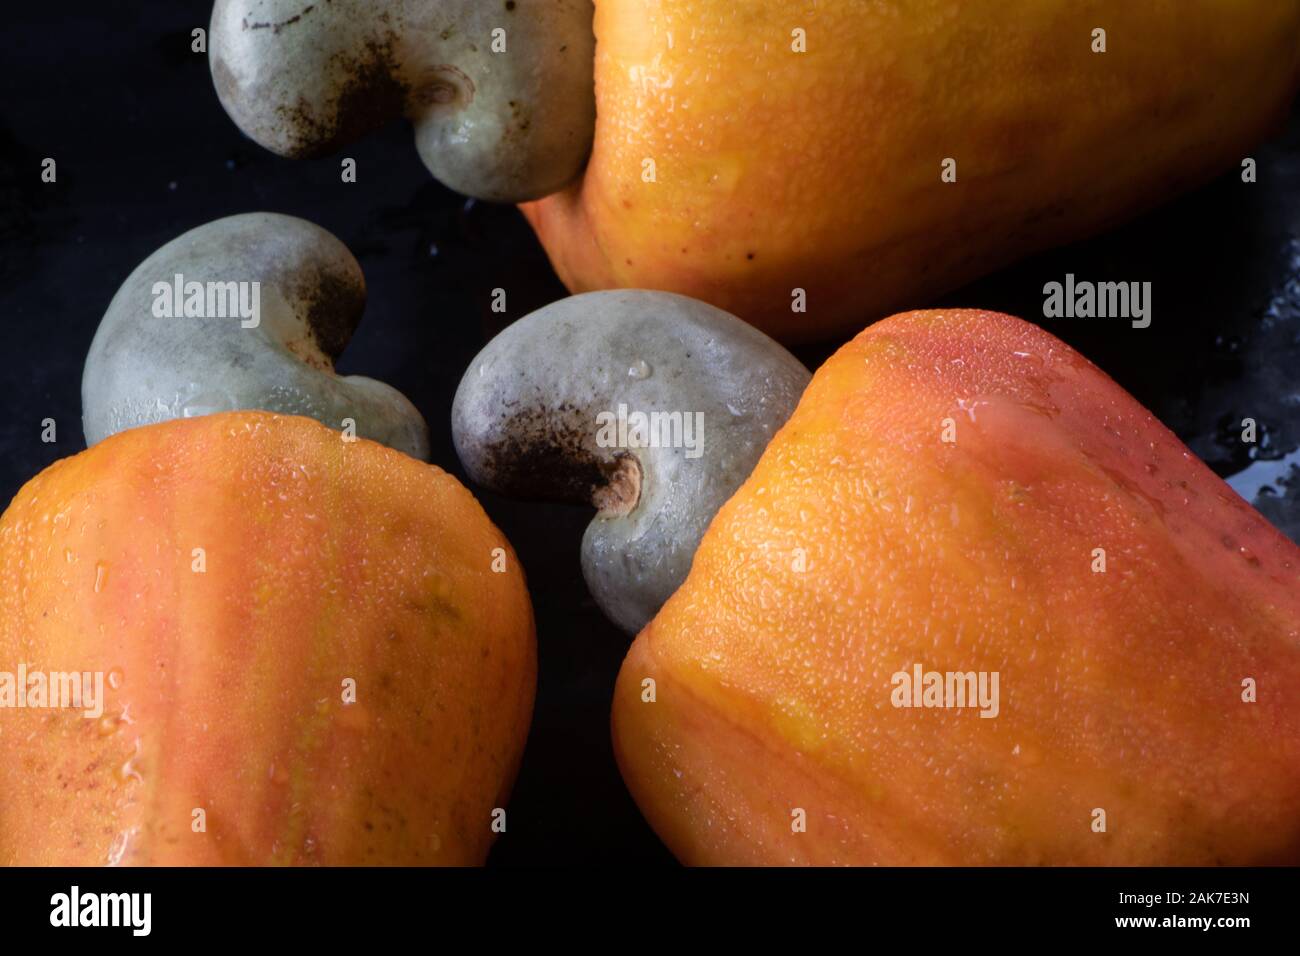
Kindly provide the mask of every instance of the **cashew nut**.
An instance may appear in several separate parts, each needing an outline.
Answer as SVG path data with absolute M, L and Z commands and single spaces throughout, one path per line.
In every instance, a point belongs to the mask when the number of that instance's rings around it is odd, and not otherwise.
M 432 174 L 454 190 L 483 199 L 514 202 L 535 199 L 559 190 L 579 176 L 590 152 L 595 126 L 593 3 L 586 0 L 216 0 L 210 28 L 210 66 L 219 97 L 228 114 L 248 136 L 279 155 L 295 157 L 325 154 L 405 115 L 413 122 L 419 154 Z
M 337 429 L 348 428 L 347 418 L 355 422 L 355 433 L 427 461 L 430 452 L 427 426 L 417 409 L 392 386 L 361 376 L 336 376 L 332 366 L 355 330 L 364 307 L 365 287 L 361 268 L 346 247 L 329 232 L 300 218 L 268 213 L 250 213 L 217 220 L 195 228 L 161 247 L 134 270 L 114 296 L 92 342 L 82 377 L 83 426 L 89 446 L 126 428 L 182 417 L 238 409 L 258 409 L 310 417 Z
M 458 389 L 452 409 L 453 436 L 459 457 L 474 482 L 516 497 L 591 503 L 600 509 L 583 536 L 582 567 L 591 592 L 606 615 L 627 632 L 638 632 L 686 577 L 696 547 L 713 516 L 750 473 L 772 436 L 792 413 L 811 376 L 801 363 L 781 346 L 735 316 L 690 298 L 660 292 L 622 290 L 587 293 L 562 300 L 520 319 L 490 342 L 469 367 Z

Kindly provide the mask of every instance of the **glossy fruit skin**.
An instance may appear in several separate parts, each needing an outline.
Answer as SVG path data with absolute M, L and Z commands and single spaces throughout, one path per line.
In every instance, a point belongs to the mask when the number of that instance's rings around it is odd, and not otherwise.
M 48 468 L 20 491 L 0 522 L 0 669 L 103 671 L 106 702 L 100 721 L 73 710 L 0 709 L 0 863 L 26 865 L 479 864 L 491 846 L 493 809 L 504 806 L 526 739 L 535 686 L 535 637 L 530 601 L 516 556 L 466 488 L 438 469 L 366 440 L 351 441 L 310 419 L 257 412 L 231 412 L 131 429 Z M 345 678 L 355 681 L 355 703 L 343 703 Z M 494 548 L 505 561 L 505 573 L 493 573 Z M 196 808 L 205 811 L 205 830 L 196 833 Z
M 1059 0 L 914 0 L 908 3 L 849 0 L 814 5 L 776 0 L 596 0 L 597 129 L 591 161 L 581 184 L 523 208 L 570 291 L 632 286 L 687 294 L 737 314 L 783 342 L 804 342 L 845 336 L 898 309 L 923 306 L 944 292 L 1037 250 L 1094 234 L 1234 167 L 1279 123 L 1300 82 L 1300 0 L 1165 0 L 1104 4 Z M 1107 52 L 1094 54 L 1092 30 L 1105 28 Z M 806 53 L 791 52 L 795 28 L 806 30 Z M 942 181 L 942 162 L 956 160 L 956 182 Z M 806 291 L 806 312 L 793 312 L 795 288 Z M 654 160 L 654 183 L 642 180 L 646 159 Z
M 876 324 L 845 346 L 817 372 L 798 409 L 706 533 L 687 580 L 635 641 L 620 672 L 613 707 L 614 746 L 627 784 L 651 824 L 681 861 L 693 864 L 1071 865 L 1300 863 L 1300 553 L 1116 384 L 1048 332 L 1009 316 L 958 311 L 907 313 Z M 1000 713 L 990 720 L 969 709 L 894 708 L 891 676 L 918 663 L 928 670 L 1000 672 Z M 795 808 L 806 812 L 806 833 L 791 832 Z M 1246 677 L 1257 684 L 1257 703 L 1242 701 Z M 642 701 L 646 678 L 655 680 L 655 703 Z M 1106 811 L 1106 832 L 1093 832 L 1097 808 Z M 1097 548 L 1105 550 L 1105 571 L 1094 572 Z

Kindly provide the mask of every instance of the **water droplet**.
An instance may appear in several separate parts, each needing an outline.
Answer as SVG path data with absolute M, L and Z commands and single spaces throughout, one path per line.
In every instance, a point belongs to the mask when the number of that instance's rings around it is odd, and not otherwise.
M 108 851 L 107 858 L 107 865 L 113 867 L 118 866 L 122 859 L 128 846 L 131 836 L 135 831 L 133 829 L 120 832 L 116 835 Z
M 105 714 L 98 720 L 97 729 L 100 736 L 110 736 L 120 730 L 122 722 L 119 716 L 110 714 Z
M 652 373 L 652 368 L 648 363 L 641 359 L 637 359 L 629 366 L 628 373 L 629 377 L 639 380 L 643 380 L 649 378 Z
M 107 681 L 110 688 L 117 689 L 121 686 L 124 680 L 124 671 L 120 668 L 112 668 L 107 675 Z
M 141 756 L 142 750 L 140 738 L 137 737 L 134 743 L 134 748 L 132 754 L 118 769 L 116 775 L 119 781 L 125 783 L 133 780 L 139 783 L 143 779 L 141 774 L 135 766 L 135 761 Z
M 100 593 L 107 583 L 108 575 L 108 567 L 107 563 L 101 561 L 96 563 L 96 572 L 94 584 L 94 593 Z
M 958 398 L 956 403 L 959 410 L 965 412 L 971 422 L 976 422 L 976 411 L 979 406 L 992 404 L 989 401 L 980 399 L 973 399 Z

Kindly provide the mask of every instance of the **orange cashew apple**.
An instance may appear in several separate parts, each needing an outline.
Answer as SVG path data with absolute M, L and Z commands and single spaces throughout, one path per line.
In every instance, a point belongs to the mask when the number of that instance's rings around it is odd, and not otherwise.
M 1004 315 L 957 311 L 905 313 L 874 325 L 840 350 L 816 373 L 798 408 L 703 537 L 688 578 L 631 646 L 612 703 L 615 748 L 626 782 L 651 824 L 680 859 L 691 864 L 1247 864 L 1300 863 L 1300 551 L 1095 366 L 1037 326 Z
M 566 285 L 574 292 L 614 287 L 646 288 L 687 294 L 739 315 L 782 341 L 820 340 L 848 333 L 898 308 L 913 306 L 1035 250 L 1088 236 L 1243 162 L 1247 150 L 1280 120 L 1300 81 L 1300 0 L 1145 0 L 1141 3 L 1028 0 L 976 3 L 963 0 L 793 2 L 769 0 L 596 0 L 596 125 L 592 158 L 579 184 L 523 207 Z
M 23 487 L 0 521 L 0 672 L 0 778 L 0 863 L 28 865 L 478 864 L 484 860 L 525 744 L 535 687 L 535 642 L 531 606 L 518 560 L 469 492 L 448 474 L 368 440 L 350 441 L 311 419 L 232 411 L 131 429 L 50 467 Z M 81 680 L 81 707 L 55 706 L 57 684 L 67 704 L 74 672 Z

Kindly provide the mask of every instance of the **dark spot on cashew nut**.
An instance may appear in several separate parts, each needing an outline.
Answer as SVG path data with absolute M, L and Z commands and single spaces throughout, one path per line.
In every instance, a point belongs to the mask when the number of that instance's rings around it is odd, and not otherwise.
M 319 267 L 296 280 L 295 295 L 304 305 L 306 323 L 318 348 L 330 359 L 331 365 L 342 354 L 356 327 L 356 318 L 363 312 L 365 300 L 365 288 L 347 281 L 334 271 Z
M 270 28 L 277 34 L 283 28 L 298 22 L 306 15 L 314 9 L 314 5 L 309 5 L 299 13 L 277 23 L 249 23 L 244 19 L 243 24 L 244 28 L 252 30 Z
M 562 404 L 549 413 L 537 407 L 512 403 L 503 407 L 494 432 L 499 437 L 484 448 L 482 468 L 491 478 L 485 483 L 504 494 L 526 500 L 546 500 L 573 503 L 590 503 L 605 479 L 606 467 L 599 457 L 583 447 L 587 424 L 573 405 Z
M 292 139 L 289 158 L 311 158 L 329 154 L 341 147 L 383 127 L 391 116 L 401 112 L 407 100 L 408 88 L 395 77 L 392 61 L 392 38 L 384 42 L 371 41 L 358 59 L 340 53 L 330 60 L 328 69 L 339 78 L 337 99 L 331 112 L 333 122 L 323 121 L 300 101 L 280 108 L 280 115 Z

